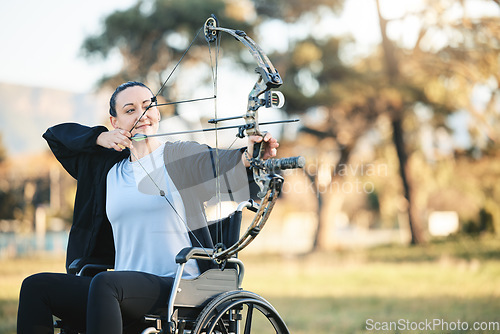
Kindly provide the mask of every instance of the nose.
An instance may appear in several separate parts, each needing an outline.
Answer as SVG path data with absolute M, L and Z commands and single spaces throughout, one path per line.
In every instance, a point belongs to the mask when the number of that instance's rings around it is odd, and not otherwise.
M 142 113 L 139 116 L 138 121 L 146 119 L 151 119 L 152 112 L 152 108 L 150 107 L 149 109 L 146 107 L 142 109 Z

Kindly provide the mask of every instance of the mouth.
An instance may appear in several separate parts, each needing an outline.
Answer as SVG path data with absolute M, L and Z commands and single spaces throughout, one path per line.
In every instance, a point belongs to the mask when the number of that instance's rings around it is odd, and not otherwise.
M 147 128 L 151 126 L 151 124 L 144 124 L 140 125 L 136 126 L 135 130 L 136 129 L 143 129 Z

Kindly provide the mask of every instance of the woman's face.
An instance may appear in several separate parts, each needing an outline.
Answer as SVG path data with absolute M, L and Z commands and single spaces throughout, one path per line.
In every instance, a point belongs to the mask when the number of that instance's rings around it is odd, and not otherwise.
M 112 127 L 130 131 L 134 125 L 151 103 L 151 100 L 153 96 L 150 90 L 141 86 L 134 86 L 125 89 L 119 93 L 116 98 L 116 117 L 110 116 Z M 158 130 L 160 118 L 160 114 L 157 107 L 151 107 L 138 122 L 131 134 L 133 135 L 139 133 L 148 135 L 155 134 Z

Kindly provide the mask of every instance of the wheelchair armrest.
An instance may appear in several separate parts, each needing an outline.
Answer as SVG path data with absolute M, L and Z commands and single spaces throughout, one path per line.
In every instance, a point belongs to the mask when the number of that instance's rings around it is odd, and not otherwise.
M 74 260 L 73 260 L 71 264 L 69 266 L 67 270 L 69 274 L 77 274 L 85 264 L 85 260 L 82 258 L 78 258 Z
M 82 267 L 82 268 L 77 274 L 77 276 L 90 276 L 92 277 L 98 274 L 98 273 L 106 271 L 114 268 L 113 266 L 100 264 L 87 264 Z
M 195 247 L 186 247 L 181 250 L 176 256 L 175 260 L 177 264 L 187 263 L 186 262 L 191 259 L 212 260 L 210 256 L 214 253 L 214 249 Z
M 114 265 L 105 259 L 89 258 L 77 258 L 69 265 L 68 269 L 68 273 L 80 276 L 93 276 L 100 272 L 105 271 L 108 269 L 113 269 Z

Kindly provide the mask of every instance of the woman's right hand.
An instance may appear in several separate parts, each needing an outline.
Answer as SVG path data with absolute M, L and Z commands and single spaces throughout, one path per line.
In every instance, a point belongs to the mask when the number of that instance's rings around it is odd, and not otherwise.
M 132 148 L 132 142 L 130 138 L 131 136 L 130 132 L 120 129 L 116 129 L 111 131 L 103 132 L 97 137 L 96 144 L 103 147 L 107 148 L 111 148 L 117 151 L 121 151 L 126 148 Z

